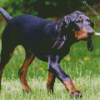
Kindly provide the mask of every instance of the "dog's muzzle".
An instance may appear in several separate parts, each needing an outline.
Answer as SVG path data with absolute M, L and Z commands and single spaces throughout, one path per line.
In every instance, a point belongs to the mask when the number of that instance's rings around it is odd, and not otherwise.
M 95 35 L 95 33 L 93 29 L 91 29 L 93 28 L 87 25 L 86 27 L 85 25 L 86 31 L 87 29 L 87 33 L 89 36 L 94 35 Z

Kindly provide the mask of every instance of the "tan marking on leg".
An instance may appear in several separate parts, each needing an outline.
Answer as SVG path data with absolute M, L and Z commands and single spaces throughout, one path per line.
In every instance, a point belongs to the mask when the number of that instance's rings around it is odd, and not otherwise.
M 53 92 L 53 87 L 55 80 L 56 77 L 54 73 L 50 72 L 49 71 L 48 76 L 47 89 L 48 92 Z
M 27 83 L 26 76 L 28 68 L 30 64 L 33 60 L 35 57 L 36 56 L 32 53 L 30 51 L 28 55 L 28 53 L 26 53 L 26 57 L 23 65 L 19 72 L 19 76 L 22 84 L 23 84 L 23 90 L 25 90 L 28 94 L 28 92 L 32 92 L 31 91 Z

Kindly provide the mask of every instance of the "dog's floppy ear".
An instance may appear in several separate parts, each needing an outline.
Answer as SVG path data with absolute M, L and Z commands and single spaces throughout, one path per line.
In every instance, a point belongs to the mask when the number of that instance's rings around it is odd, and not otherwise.
M 59 27 L 60 28 L 58 28 L 61 33 L 61 35 L 62 35 L 66 34 L 66 30 L 70 24 L 71 20 L 70 22 L 70 15 L 65 16 L 61 21 L 60 19 Z
M 58 47 L 58 49 L 62 48 L 63 44 L 64 46 L 65 41 L 67 38 L 67 34 L 64 32 L 66 32 L 65 27 L 66 29 L 66 25 L 67 27 L 69 23 L 69 20 L 65 19 L 68 17 L 65 17 L 61 20 L 60 20 L 56 26 L 56 28 L 58 35 L 56 40 L 53 46 L 52 47 L 53 49 L 56 45 L 60 45 Z
M 65 28 L 68 29 L 66 28 L 70 29 L 72 27 L 69 28 L 67 27 L 72 26 L 73 28 L 73 25 L 77 17 L 78 16 L 76 12 L 79 12 L 77 11 L 75 12 L 74 12 L 71 14 L 64 17 L 64 21 L 66 24 Z
M 65 16 L 62 20 L 60 20 L 57 26 L 57 31 L 59 35 L 58 36 L 56 41 L 53 46 L 53 47 L 58 44 L 59 44 L 58 49 L 62 48 L 64 44 L 66 39 L 67 39 L 67 36 L 68 32 L 67 34 L 68 30 L 66 30 L 71 28 L 68 28 L 70 24 L 71 20 L 71 16 L 69 15 Z
M 59 45 L 58 49 L 62 48 L 63 44 L 64 46 L 65 41 L 67 38 L 67 32 L 66 34 L 67 30 L 66 30 L 70 24 L 70 15 L 65 16 L 60 22 L 59 29 L 60 34 L 59 39 Z
M 66 15 L 68 16 L 65 16 L 63 20 L 64 20 L 64 24 L 67 26 L 64 28 L 67 28 L 70 23 L 71 19 L 70 20 L 70 15 Z

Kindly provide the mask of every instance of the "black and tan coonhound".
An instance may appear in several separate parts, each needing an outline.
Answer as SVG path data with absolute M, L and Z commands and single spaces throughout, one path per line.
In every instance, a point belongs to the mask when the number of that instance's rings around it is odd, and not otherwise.
M 56 76 L 64 85 L 69 92 L 71 97 L 73 97 L 75 92 L 75 96 L 78 97 L 82 97 L 82 93 L 78 90 L 75 87 L 71 78 L 61 69 L 60 64 L 61 61 L 69 52 L 71 45 L 81 40 L 82 41 L 87 41 L 88 49 L 89 51 L 93 50 L 93 46 L 91 38 L 95 33 L 93 29 L 94 25 L 90 18 L 88 17 L 83 13 L 79 11 L 76 11 L 64 17 L 63 19 L 56 22 L 54 21 L 47 20 L 37 17 L 30 15 L 23 15 L 17 16 L 13 18 L 2 8 L 0 8 L 0 11 L 7 21 L 7 25 L 3 32 L 2 37 L 2 49 L 1 53 L 0 72 L 0 90 L 1 88 L 1 80 L 3 72 L 5 66 L 8 62 L 12 56 L 14 50 L 17 45 L 21 45 L 25 48 L 26 54 L 25 60 L 23 65 L 19 71 L 18 74 L 23 85 L 23 91 L 24 89 L 27 93 L 31 92 L 26 80 L 26 76 L 27 70 L 30 64 L 34 59 L 36 57 L 43 61 L 48 62 L 48 71 L 49 71 L 48 75 L 47 90 L 53 92 L 53 88 Z

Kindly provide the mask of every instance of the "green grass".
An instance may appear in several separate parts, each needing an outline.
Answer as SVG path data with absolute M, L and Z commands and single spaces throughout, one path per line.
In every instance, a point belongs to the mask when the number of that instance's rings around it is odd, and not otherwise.
M 75 98 L 70 98 L 69 94 L 66 90 L 64 86 L 57 80 L 56 81 L 55 86 L 54 90 L 55 88 L 55 94 L 49 94 L 47 93 L 45 83 L 46 85 L 46 80 L 45 80 L 41 77 L 37 79 L 37 78 L 34 77 L 34 79 L 30 78 L 29 77 L 28 82 L 32 90 L 32 93 L 31 94 L 27 94 L 25 93 L 21 90 L 22 86 L 21 86 L 19 81 L 18 79 L 16 80 L 9 80 L 3 79 L 2 84 L 3 84 L 2 87 L 3 88 L 2 91 L 0 98 L 0 100 L 8 100 L 9 97 L 9 100 L 22 100 L 20 99 L 25 100 L 75 100 Z M 81 85 L 82 86 L 78 88 L 83 92 L 83 98 L 79 100 L 99 100 L 100 98 L 99 91 L 100 91 L 99 87 L 100 89 L 100 84 L 97 82 L 100 81 L 100 79 L 98 78 L 90 78 L 90 77 L 88 74 L 86 78 L 77 78 L 75 81 L 76 85 L 79 81 Z

